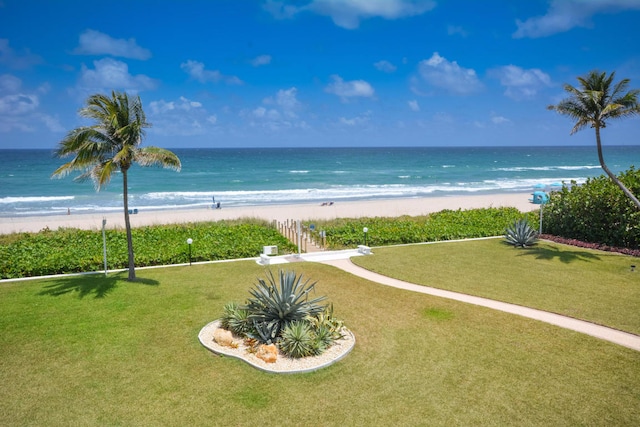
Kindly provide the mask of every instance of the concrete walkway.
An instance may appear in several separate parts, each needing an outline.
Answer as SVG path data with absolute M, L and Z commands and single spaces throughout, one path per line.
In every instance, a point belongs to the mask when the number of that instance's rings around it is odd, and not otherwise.
M 322 263 L 336 267 L 352 274 L 377 283 L 402 289 L 454 300 L 489 308 L 537 320 L 592 336 L 635 350 L 640 352 L 640 336 L 584 321 L 552 313 L 517 305 L 429 287 L 402 281 L 369 271 L 352 263 L 350 258 L 354 256 L 364 256 L 356 250 L 345 250 L 347 251 L 326 252 L 303 254 L 299 255 L 299 260 Z M 283 259 L 282 262 L 289 262 Z

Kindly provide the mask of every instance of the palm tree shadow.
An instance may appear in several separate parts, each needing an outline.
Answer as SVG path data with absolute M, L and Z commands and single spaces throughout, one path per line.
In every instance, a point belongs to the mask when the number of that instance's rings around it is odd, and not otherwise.
M 54 280 L 45 286 L 44 289 L 37 295 L 48 296 L 61 296 L 75 291 L 80 299 L 92 295 L 96 298 L 103 298 L 117 288 L 119 282 L 126 282 L 126 273 L 119 273 L 106 276 L 102 274 L 75 276 L 69 276 Z M 137 278 L 134 283 L 152 286 L 158 286 L 159 282 L 155 280 L 142 278 Z
M 583 261 L 590 262 L 596 260 L 600 260 L 600 257 L 594 253 L 586 251 L 578 251 L 568 250 L 563 248 L 543 246 L 535 246 L 533 247 L 522 250 L 521 256 L 534 256 L 540 260 L 548 260 L 557 259 L 561 262 L 566 264 L 577 261 Z

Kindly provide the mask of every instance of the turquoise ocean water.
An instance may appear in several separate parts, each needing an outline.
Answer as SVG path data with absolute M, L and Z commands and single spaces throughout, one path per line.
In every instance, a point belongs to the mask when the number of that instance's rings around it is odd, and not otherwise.
M 172 149 L 182 160 L 182 172 L 158 169 L 134 167 L 129 174 L 130 207 L 145 210 L 205 207 L 213 204 L 213 198 L 224 207 L 275 204 L 336 202 L 343 201 L 522 192 L 531 192 L 535 185 L 575 181 L 581 183 L 588 177 L 601 175 L 595 146 L 583 147 L 515 147 L 437 148 L 417 147 L 403 148 L 292 148 L 248 149 Z M 50 175 L 64 160 L 54 158 L 50 150 L 0 150 L 2 161 L 0 176 L 0 217 L 66 213 L 69 208 L 75 213 L 118 211 L 122 206 L 122 181 L 118 174 L 114 175 L 111 183 L 97 193 L 91 182 L 73 182 L 74 174 L 62 179 L 51 179 Z M 616 174 L 640 163 L 640 146 L 605 147 L 605 160 Z

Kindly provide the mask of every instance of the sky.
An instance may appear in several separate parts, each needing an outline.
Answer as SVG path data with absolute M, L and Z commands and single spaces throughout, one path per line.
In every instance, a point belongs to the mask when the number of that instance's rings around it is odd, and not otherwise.
M 90 94 L 121 91 L 140 96 L 150 126 L 143 144 L 171 148 L 212 147 L 504 146 L 595 145 L 594 132 L 588 128 L 570 136 L 573 121 L 545 108 L 566 97 L 563 84 L 579 85 L 575 78 L 595 69 L 631 79 L 630 88 L 640 88 L 640 0 L 252 0 L 0 0 L 0 148 L 53 148 L 72 128 L 92 124 L 77 114 Z M 609 123 L 602 135 L 604 145 L 639 145 L 640 118 L 628 118 Z

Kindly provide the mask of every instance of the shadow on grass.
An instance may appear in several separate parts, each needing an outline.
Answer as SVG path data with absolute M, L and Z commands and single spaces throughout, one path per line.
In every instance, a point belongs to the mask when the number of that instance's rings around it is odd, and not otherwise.
M 535 256 L 536 259 L 545 260 L 559 259 L 558 260 L 563 263 L 570 263 L 576 261 L 587 261 L 600 260 L 600 258 L 597 254 L 586 251 L 576 250 L 578 251 L 567 250 L 564 248 L 561 249 L 556 247 L 538 246 L 522 249 L 521 255 Z
M 38 295 L 53 296 L 59 296 L 67 294 L 71 292 L 77 292 L 80 299 L 90 295 L 94 295 L 94 298 L 103 298 L 117 287 L 118 282 L 125 282 L 131 284 L 140 284 L 152 286 L 160 285 L 158 281 L 144 278 L 137 278 L 135 282 L 126 282 L 127 272 L 110 275 L 106 277 L 101 274 L 82 276 L 73 276 L 61 278 L 56 280 L 52 283 L 47 284 L 44 288 Z

